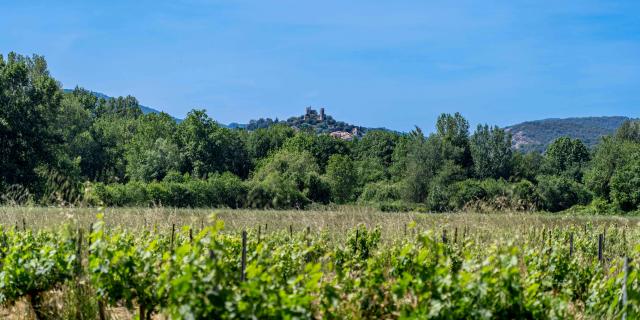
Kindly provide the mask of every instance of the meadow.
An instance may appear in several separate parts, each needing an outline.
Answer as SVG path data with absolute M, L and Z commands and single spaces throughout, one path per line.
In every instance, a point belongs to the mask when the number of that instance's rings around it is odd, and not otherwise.
M 296 318 L 425 318 L 446 319 L 467 318 L 484 319 L 497 318 L 576 319 L 637 317 L 640 293 L 635 265 L 638 260 L 640 237 L 638 218 L 617 216 L 577 216 L 542 213 L 387 213 L 364 207 L 336 206 L 304 211 L 217 210 L 158 208 L 75 208 L 1 207 L 2 243 L 0 281 L 0 314 L 5 318 L 103 319 Z M 625 273 L 624 257 L 631 258 Z

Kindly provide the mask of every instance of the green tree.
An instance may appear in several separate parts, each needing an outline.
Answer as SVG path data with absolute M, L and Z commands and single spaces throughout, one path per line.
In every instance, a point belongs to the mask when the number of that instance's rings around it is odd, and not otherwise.
M 531 181 L 535 181 L 536 176 L 537 176 L 541 173 L 541 169 L 544 161 L 544 157 L 539 152 L 533 151 L 525 153 L 517 151 L 513 153 L 512 164 L 512 173 L 510 179 L 514 181 L 526 180 Z
M 579 181 L 581 180 L 583 167 L 589 162 L 590 154 L 588 150 L 581 140 L 577 139 L 572 139 L 568 137 L 561 137 L 552 142 L 545 153 L 545 167 L 548 172 L 556 175 L 563 174 L 571 177 Z
M 330 157 L 328 163 L 326 173 L 327 179 L 331 188 L 331 192 L 333 200 L 338 203 L 345 203 L 355 199 L 355 192 L 357 185 L 357 179 L 356 172 L 353 161 L 348 156 L 336 154 Z
M 593 158 L 590 163 L 590 167 L 585 176 L 585 183 L 588 188 L 593 191 L 596 196 L 606 199 L 610 199 L 611 187 L 611 181 L 616 172 L 629 164 L 640 156 L 640 144 L 624 140 L 611 137 L 604 137 L 599 145 L 596 147 Z
M 561 211 L 569 208 L 577 204 L 586 204 L 591 200 L 591 196 L 581 184 L 566 176 L 541 176 L 537 178 L 538 182 L 537 191 L 540 201 L 541 209 L 553 212 Z
M 621 209 L 625 211 L 637 210 L 640 206 L 640 158 L 636 154 L 636 158 L 623 167 L 616 170 L 611 179 L 611 198 L 616 205 Z
M 180 169 L 181 163 L 181 156 L 175 138 L 175 133 L 177 129 L 177 124 L 169 115 L 164 113 L 158 114 L 151 113 L 144 116 L 140 117 L 136 132 L 132 137 L 130 142 L 126 146 L 125 156 L 127 161 L 126 168 L 126 172 L 130 179 L 143 181 L 162 180 L 169 171 L 176 171 Z
M 83 166 L 86 168 L 88 174 L 98 181 L 111 182 L 126 181 L 126 166 L 127 164 L 125 155 L 126 147 L 130 142 L 135 134 L 139 122 L 136 118 L 124 117 L 114 114 L 108 114 L 99 118 L 92 124 L 91 131 L 94 140 L 97 146 L 95 149 L 96 155 L 90 159 L 90 163 L 85 162 Z
M 472 165 L 472 159 L 469 140 L 469 123 L 460 113 L 456 113 L 453 115 L 444 113 L 439 116 L 436 125 L 436 137 L 442 140 L 442 155 L 444 159 L 451 160 L 457 165 L 465 169 L 470 169 Z
M 360 139 L 354 140 L 354 148 L 353 152 L 355 157 L 360 160 L 367 159 L 377 159 L 385 168 L 389 168 L 392 164 L 394 150 L 396 145 L 400 138 L 400 136 L 396 133 L 384 130 L 370 130 Z
M 299 132 L 293 137 L 287 140 L 284 147 L 285 148 L 291 151 L 300 152 L 308 152 L 313 156 L 321 171 L 324 172 L 329 159 L 333 154 L 341 154 L 346 155 L 350 154 L 349 147 L 345 141 L 330 136 L 325 134 L 318 135 L 304 132 Z
M 6 59 L 0 54 L 0 180 L 7 184 L 15 184 L 32 185 L 37 181 L 36 167 L 41 164 L 51 164 L 55 162 L 55 153 L 62 139 L 55 129 L 55 119 L 59 112 L 62 96 L 59 84 L 50 76 L 45 59 L 41 56 L 26 57 L 9 52 Z
M 276 151 L 282 147 L 288 139 L 294 136 L 295 132 L 291 127 L 279 124 L 271 126 L 267 128 L 260 128 L 252 132 L 248 135 L 247 148 L 251 157 L 254 159 L 261 159 L 267 156 L 272 152 Z
M 475 176 L 480 179 L 491 178 L 507 178 L 511 175 L 512 163 L 511 135 L 503 130 L 496 126 L 491 128 L 487 125 L 478 125 L 477 129 L 471 139 L 470 146 L 474 167 Z
M 305 206 L 308 202 L 319 199 L 308 198 L 313 195 L 322 196 L 323 192 L 318 192 L 319 184 L 323 183 L 317 179 L 319 176 L 319 169 L 312 156 L 307 152 L 297 152 L 284 149 L 262 160 L 259 164 L 251 179 L 251 187 L 249 191 L 248 200 L 250 206 L 260 208 L 300 208 Z
M 216 122 L 209 118 L 204 110 L 192 110 L 188 115 L 185 120 L 180 123 L 178 127 L 178 139 L 185 163 L 185 171 L 190 172 L 197 177 L 204 177 L 212 173 L 229 171 L 243 178 L 248 176 L 250 167 L 249 158 L 244 141 L 238 132 L 228 129 L 220 127 Z
M 403 179 L 405 186 L 404 198 L 409 201 L 420 203 L 425 201 L 433 180 L 443 165 L 445 161 L 442 157 L 442 140 L 433 135 L 426 139 L 421 130 L 417 127 L 410 135 L 409 142 L 406 144 L 407 148 L 406 158 L 404 161 Z

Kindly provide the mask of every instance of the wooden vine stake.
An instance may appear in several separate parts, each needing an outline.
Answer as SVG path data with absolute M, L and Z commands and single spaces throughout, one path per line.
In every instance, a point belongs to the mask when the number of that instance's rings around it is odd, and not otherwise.
M 601 263 L 603 260 L 603 237 L 604 239 L 603 234 L 599 234 L 598 237 L 598 259 Z
M 92 243 L 91 240 L 91 235 L 93 231 L 93 223 L 94 222 L 90 223 L 88 231 L 89 235 L 88 236 L 88 246 L 90 247 Z
M 574 236 L 573 232 L 571 233 L 570 234 L 569 240 L 570 252 L 570 257 L 574 256 L 573 255 L 574 249 Z
M 174 245 L 175 229 L 175 223 L 173 224 L 172 225 L 171 237 L 170 244 L 170 248 L 172 252 L 173 250 Z
M 247 235 L 246 230 L 242 230 L 242 247 L 241 266 L 241 281 L 245 282 L 246 278 L 246 273 L 245 275 L 246 269 L 246 249 Z
M 291 223 L 289 227 L 290 234 L 290 238 L 293 238 L 293 231 Z

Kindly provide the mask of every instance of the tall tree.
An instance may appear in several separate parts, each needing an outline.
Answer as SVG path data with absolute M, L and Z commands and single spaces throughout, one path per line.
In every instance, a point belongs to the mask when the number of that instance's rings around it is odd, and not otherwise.
M 50 76 L 45 59 L 41 56 L 26 57 L 13 53 L 9 53 L 6 59 L 0 54 L 0 178 L 7 184 L 33 184 L 37 179 L 37 175 L 34 169 L 40 164 L 53 163 L 55 150 L 62 140 L 59 134 L 54 129 L 56 116 L 60 110 L 60 104 L 62 96 L 59 84 Z
M 138 127 L 129 144 L 127 144 L 125 154 L 127 162 L 126 172 L 129 177 L 134 180 L 148 181 L 155 180 L 162 180 L 169 171 L 176 171 L 180 169 L 181 163 L 181 156 L 176 141 L 175 133 L 177 128 L 175 121 L 166 113 L 156 114 L 151 113 L 144 116 L 139 119 Z
M 354 149 L 353 151 L 356 158 L 361 160 L 368 159 L 376 159 L 387 168 L 391 166 L 393 159 L 392 159 L 395 147 L 400 138 L 399 134 L 383 130 L 370 130 L 362 138 L 354 141 Z
M 545 153 L 545 166 L 548 172 L 555 175 L 564 174 L 572 177 L 575 179 L 580 180 L 582 175 L 582 170 L 590 158 L 590 152 L 580 139 L 572 139 L 568 137 L 561 137 L 552 142 Z
M 486 125 L 479 125 L 471 139 L 470 147 L 473 160 L 475 176 L 480 179 L 489 178 L 507 178 L 511 175 L 512 162 L 511 135 L 498 127 L 490 127 Z
M 178 127 L 178 137 L 179 145 L 182 151 L 185 162 L 185 169 L 197 177 L 204 177 L 211 173 L 222 172 L 228 171 L 242 177 L 248 176 L 250 166 L 248 154 L 243 140 L 237 132 L 219 126 L 216 122 L 209 118 L 204 110 L 194 110 L 189 113 L 187 117 Z
M 439 116 L 436 125 L 436 136 L 442 140 L 442 155 L 446 160 L 451 160 L 457 165 L 465 169 L 470 169 L 472 165 L 472 159 L 469 140 L 469 123 L 461 114 L 456 112 L 454 115 L 444 113 Z
M 331 192 L 333 200 L 338 203 L 345 203 L 355 199 L 355 191 L 357 184 L 357 177 L 353 161 L 348 156 L 337 154 L 330 157 L 328 163 L 326 173 L 327 179 L 331 188 Z

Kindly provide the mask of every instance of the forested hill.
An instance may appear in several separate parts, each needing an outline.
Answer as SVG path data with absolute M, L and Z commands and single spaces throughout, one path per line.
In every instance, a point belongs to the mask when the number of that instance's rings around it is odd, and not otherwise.
M 158 114 L 162 112 L 154 108 L 142 105 L 139 105 L 139 106 L 141 110 L 144 114 L 154 113 Z M 98 98 L 104 99 L 108 99 L 113 98 L 105 94 L 99 92 L 91 91 L 91 95 L 92 94 Z M 64 93 L 69 93 L 73 92 L 73 89 L 63 89 Z M 177 122 L 181 122 L 182 120 L 178 118 L 171 116 Z
M 631 118 L 620 116 L 605 116 L 603 117 L 586 117 L 557 119 L 557 118 L 529 121 L 513 125 L 505 128 L 513 137 L 513 143 L 516 149 L 524 151 L 544 151 L 551 142 L 557 138 L 565 136 L 582 140 L 585 145 L 592 147 L 596 145 L 602 136 L 613 134 L 625 120 L 629 120 Z

